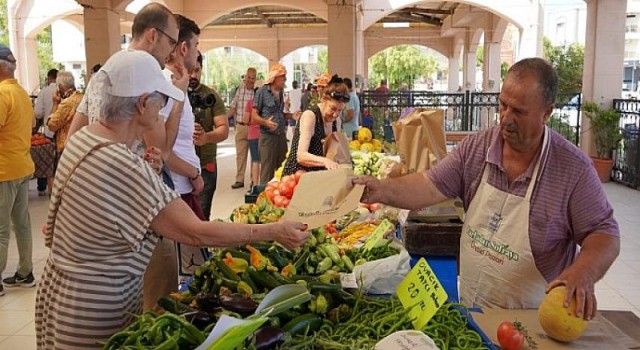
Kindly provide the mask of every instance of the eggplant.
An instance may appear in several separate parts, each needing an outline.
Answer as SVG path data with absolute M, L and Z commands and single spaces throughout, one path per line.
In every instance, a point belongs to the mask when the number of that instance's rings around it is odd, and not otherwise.
M 280 328 L 270 326 L 266 326 L 261 328 L 255 332 L 254 336 L 255 346 L 255 350 L 269 350 L 276 349 L 279 344 L 283 341 L 284 333 Z
M 212 317 L 209 313 L 202 311 L 198 311 L 197 313 L 193 314 L 191 318 L 190 319 L 190 323 L 192 324 L 201 331 L 211 324 L 216 322 L 216 318 Z
M 237 295 L 223 295 L 219 297 L 220 305 L 225 309 L 229 311 L 237 313 L 244 317 L 245 317 L 254 313 L 258 306 L 258 304 L 252 299 Z
M 198 309 L 205 312 L 215 312 L 217 308 L 221 306 L 220 300 L 218 296 L 214 294 L 210 294 L 198 293 L 195 298 L 196 304 Z

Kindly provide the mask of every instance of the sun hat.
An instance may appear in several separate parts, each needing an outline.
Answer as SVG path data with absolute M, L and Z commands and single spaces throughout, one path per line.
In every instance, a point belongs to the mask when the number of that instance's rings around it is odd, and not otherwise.
M 0 59 L 3 60 L 13 63 L 17 62 L 16 61 L 16 60 L 10 49 L 6 46 L 4 45 L 0 45 Z
M 267 80 L 266 79 L 265 84 L 269 84 L 273 83 L 274 79 L 279 76 L 283 76 L 286 75 L 286 68 L 280 64 L 276 64 L 271 67 Z
M 114 96 L 123 97 L 135 97 L 140 96 L 146 93 L 159 92 L 178 101 L 183 101 L 185 97 L 185 93 L 173 85 L 164 75 L 156 59 L 148 53 L 143 51 L 122 50 L 111 56 L 100 70 L 105 72 L 109 78 L 111 85 L 107 87 L 107 93 Z
M 316 81 L 316 85 L 322 87 L 327 87 L 332 77 L 328 74 L 321 74 L 317 76 Z

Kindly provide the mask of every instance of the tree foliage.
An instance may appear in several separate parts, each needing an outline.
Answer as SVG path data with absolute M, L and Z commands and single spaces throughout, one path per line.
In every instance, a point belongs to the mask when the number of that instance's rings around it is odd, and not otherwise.
M 42 86 L 46 85 L 47 77 L 47 73 L 50 69 L 54 68 L 60 70 L 64 68 L 62 64 L 53 61 L 52 39 L 51 32 L 51 26 L 48 26 L 39 33 L 36 38 L 37 52 L 38 59 L 39 63 L 39 75 L 40 85 Z
M 432 57 L 422 52 L 417 46 L 411 45 L 398 45 L 384 50 L 372 56 L 369 60 L 369 79 L 370 87 L 376 87 L 381 79 L 387 79 L 390 89 L 397 89 L 401 83 L 407 83 L 410 89 L 413 88 L 414 81 L 421 77 L 426 79 L 436 72 L 439 68 L 438 62 Z
M 328 51 L 327 47 L 323 47 L 323 48 L 318 49 L 317 58 L 317 68 L 320 73 L 323 73 L 328 72 Z
M 258 73 L 258 79 L 264 79 L 265 74 L 268 70 L 267 63 L 260 63 L 259 55 L 251 51 L 238 48 L 231 50 L 224 48 L 219 48 L 207 52 L 207 63 L 205 68 L 207 71 L 203 76 L 203 83 L 216 86 L 218 91 L 222 96 L 226 96 L 237 88 L 241 82 L 241 76 L 246 73 L 247 68 L 252 67 L 256 68 Z
M 7 0 L 0 0 L 0 44 L 4 45 L 9 46 L 8 30 L 7 29 L 8 27 Z
M 573 93 L 581 91 L 582 85 L 582 79 L 584 59 L 584 48 L 580 43 L 575 43 L 565 47 L 561 46 L 553 46 L 550 40 L 546 36 L 543 40 L 544 57 L 549 60 L 558 73 L 559 79 L 559 93 Z

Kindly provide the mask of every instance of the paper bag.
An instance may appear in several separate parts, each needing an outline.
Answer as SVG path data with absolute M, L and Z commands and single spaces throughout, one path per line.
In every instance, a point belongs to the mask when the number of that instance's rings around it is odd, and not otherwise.
M 410 114 L 392 125 L 399 153 L 403 167 L 403 173 L 405 174 L 422 171 L 430 168 L 438 161 L 446 156 L 446 146 L 443 126 L 444 118 L 444 114 L 443 110 L 432 110 L 421 108 L 417 108 Z
M 343 133 L 338 132 L 334 132 L 326 137 L 323 144 L 324 151 L 325 157 L 339 164 L 352 164 L 351 155 L 349 149 L 349 141 Z
M 354 176 L 352 170 L 348 168 L 338 168 L 340 169 L 311 172 L 306 173 L 301 177 L 289 204 L 281 220 L 298 221 L 307 224 L 309 229 L 320 227 L 340 218 L 344 215 L 357 208 L 364 189 L 364 185 L 353 185 L 351 181 Z

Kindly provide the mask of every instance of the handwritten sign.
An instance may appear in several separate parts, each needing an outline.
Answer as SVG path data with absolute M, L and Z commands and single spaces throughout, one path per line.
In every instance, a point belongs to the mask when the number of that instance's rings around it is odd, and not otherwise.
M 393 224 L 386 219 L 385 218 L 378 226 L 374 231 L 367 239 L 364 246 L 364 250 L 367 251 L 377 246 L 384 238 L 385 234 L 396 228 Z
M 421 331 L 411 330 L 405 330 L 396 332 L 386 337 L 375 345 L 375 350 L 437 350 L 438 348 L 432 339 Z
M 396 292 L 401 302 L 406 309 L 411 309 L 409 315 L 414 319 L 413 324 L 416 329 L 422 329 L 445 302 L 448 296 L 435 274 L 425 259 L 421 258 L 401 283 L 397 287 Z

